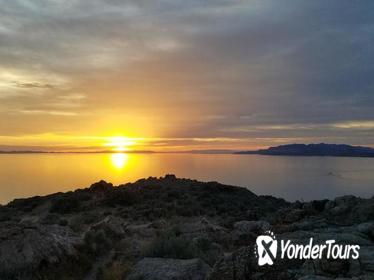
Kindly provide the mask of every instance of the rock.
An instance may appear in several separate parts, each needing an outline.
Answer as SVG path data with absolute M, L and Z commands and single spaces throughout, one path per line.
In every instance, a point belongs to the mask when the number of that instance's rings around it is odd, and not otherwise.
M 364 271 L 370 272 L 373 276 L 374 278 L 374 245 L 370 246 L 360 247 L 360 258 L 361 266 Z
M 344 214 L 348 211 L 349 211 L 349 206 L 347 205 L 338 205 L 334 207 L 330 210 L 330 213 L 334 216 L 336 216 Z
M 346 276 L 349 270 L 349 260 L 331 260 L 323 259 L 319 261 L 320 267 L 322 272 L 328 275 L 339 276 Z
M 346 195 L 348 196 L 343 196 L 335 198 L 335 204 L 338 206 L 351 207 L 355 205 L 359 199 L 356 197 L 352 195 Z
M 59 224 L 61 221 L 61 217 L 59 215 L 55 214 L 47 214 L 41 221 L 42 224 Z
M 126 224 L 124 220 L 122 218 L 113 216 L 107 216 L 101 221 L 91 226 L 90 230 L 98 231 L 101 230 L 105 231 L 108 234 L 113 235 L 118 237 L 123 235 L 125 234 L 125 230 Z
M 173 174 L 166 174 L 164 178 L 166 180 L 171 180 L 172 181 L 177 179 L 175 175 Z
M 333 280 L 334 278 L 327 277 L 323 276 L 307 275 L 308 276 L 304 276 L 300 278 L 297 279 L 299 280 Z
M 152 222 L 151 225 L 153 228 L 158 229 L 164 229 L 166 228 L 168 224 L 167 223 L 164 219 L 160 219 L 162 220 L 157 220 Z
M 323 200 L 317 201 L 319 200 L 313 200 L 313 201 L 305 203 L 302 207 L 302 209 L 306 210 L 308 213 L 309 214 L 314 214 L 323 211 L 325 207 L 328 200 Z
M 100 181 L 95 183 L 90 186 L 89 190 L 93 192 L 104 192 L 109 190 L 113 188 L 113 184 L 107 182 L 103 180 Z
M 213 266 L 217 260 L 224 256 L 224 251 L 221 245 L 206 238 L 201 237 L 197 237 L 192 240 L 193 248 L 198 251 L 199 257 L 207 263 L 208 265 Z
M 148 238 L 152 238 L 156 235 L 156 231 L 152 223 L 145 223 L 147 224 L 131 225 L 127 226 L 126 228 L 126 232 L 130 235 L 136 237 Z
M 357 225 L 356 228 L 358 232 L 369 235 L 374 229 L 374 223 L 372 222 L 368 222 L 366 223 L 362 223 Z
M 233 228 L 234 226 L 234 229 L 231 234 L 233 242 L 238 245 L 243 246 L 247 245 L 254 241 L 257 236 L 258 235 L 263 233 L 268 230 L 270 230 L 270 225 L 268 222 L 264 221 L 240 221 L 235 223 L 234 222 Z
M 335 205 L 336 205 L 334 201 L 329 200 L 329 201 L 326 202 L 324 209 L 326 211 L 328 211 L 335 207 Z
M 57 225 L 38 225 L 30 224 L 26 225 L 20 224 L 10 224 L 1 226 L 0 235 L 0 279 L 14 279 L 17 274 L 23 279 L 29 279 L 42 262 L 48 264 L 56 264 L 66 257 L 75 255 L 76 251 L 75 246 L 81 243 L 81 239 L 72 232 L 68 227 L 64 227 Z
M 301 268 L 301 270 L 300 274 L 305 275 L 314 275 L 316 274 L 316 270 L 315 266 L 317 266 L 314 264 L 315 260 L 306 260 L 303 264 Z
M 292 279 L 292 275 L 287 271 L 287 264 L 281 260 L 282 261 L 277 260 L 273 266 L 269 266 L 261 267 L 257 265 L 257 259 L 254 254 L 253 250 L 254 246 L 246 246 L 248 247 L 243 247 L 232 253 L 225 256 L 216 262 L 208 279 L 211 280 L 237 280 L 260 279 L 279 280 L 283 280 Z
M 356 206 L 352 209 L 352 213 L 349 217 L 351 220 L 352 224 L 358 223 L 371 222 L 374 220 L 374 201 L 370 200 L 367 200 L 363 202 L 365 203 L 359 202 L 358 202 Z
M 221 226 L 215 224 L 205 218 L 202 218 L 191 222 L 185 223 L 180 224 L 178 228 L 181 233 L 190 238 L 201 237 L 203 236 L 206 237 L 210 235 L 225 235 L 227 231 L 227 229 Z
M 284 218 L 284 222 L 287 223 L 292 223 L 296 222 L 300 220 L 305 216 L 306 212 L 305 210 L 301 209 L 294 209 L 287 213 L 285 217 Z
M 350 225 L 358 223 L 367 221 L 374 213 L 374 208 L 370 207 L 370 203 L 365 202 L 358 198 L 353 196 L 343 196 L 337 198 L 333 201 L 326 203 L 326 206 L 329 205 L 325 214 L 329 220 L 337 224 L 346 225 Z
M 371 241 L 374 241 L 374 223 L 372 222 L 368 222 L 366 223 L 362 223 L 356 226 L 357 231 L 368 236 Z
M 234 227 L 233 225 L 235 231 L 242 234 L 257 233 L 262 233 L 268 230 L 270 230 L 270 224 L 266 221 L 241 221 L 234 223 Z
M 253 252 L 249 247 L 245 247 L 237 251 L 227 255 L 222 258 L 215 264 L 209 277 L 209 280 L 240 280 L 251 279 L 253 261 L 251 259 L 251 255 Z
M 199 259 L 190 259 L 184 260 L 178 259 L 156 258 L 144 258 L 135 265 L 130 274 L 126 279 L 129 280 L 139 280 L 137 279 L 147 280 L 205 280 L 211 269 L 206 263 L 205 263 Z
M 87 247 L 94 252 L 101 255 L 106 253 L 122 239 L 126 233 L 124 229 L 125 225 L 123 219 L 119 217 L 107 216 L 101 221 L 91 226 L 85 231 L 84 235 L 84 240 Z
M 361 275 L 362 273 L 361 265 L 359 259 L 358 260 L 350 259 L 349 262 L 349 270 L 347 274 L 348 276 L 352 277 Z

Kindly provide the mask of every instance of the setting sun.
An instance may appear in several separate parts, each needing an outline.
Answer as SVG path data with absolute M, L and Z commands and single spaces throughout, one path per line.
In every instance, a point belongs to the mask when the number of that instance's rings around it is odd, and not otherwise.
M 110 137 L 105 145 L 106 146 L 111 148 L 111 150 L 118 152 L 122 152 L 127 151 L 129 150 L 131 146 L 133 146 L 136 142 L 135 140 L 130 138 L 120 136 L 118 137 Z

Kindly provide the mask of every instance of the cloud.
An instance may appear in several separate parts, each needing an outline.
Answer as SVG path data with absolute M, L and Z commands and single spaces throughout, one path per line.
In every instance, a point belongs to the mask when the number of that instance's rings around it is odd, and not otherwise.
M 15 82 L 15 84 L 17 87 L 24 88 L 34 88 L 49 89 L 53 89 L 54 87 L 53 85 L 49 84 L 45 84 L 34 82 L 29 83 L 25 83 Z
M 370 130 L 374 129 L 374 120 L 368 120 L 366 121 L 352 121 L 337 123 L 333 124 L 333 127 L 337 128 L 353 130 L 359 129 L 357 130 Z
M 141 136 L 181 138 L 228 138 L 243 139 L 253 146 L 249 138 L 266 139 L 277 139 L 289 136 L 295 138 L 372 144 L 374 137 L 367 124 L 374 120 L 373 109 L 374 103 L 372 74 L 374 70 L 374 32 L 373 1 L 327 1 L 268 0 L 152 1 L 138 0 L 130 1 L 106 0 L 80 1 L 76 0 L 62 1 L 10 1 L 0 0 L 0 65 L 0 117 L 7 120 L 9 125 L 0 124 L 0 133 L 9 134 L 12 127 L 17 127 L 14 133 L 70 132 L 85 129 L 84 133 L 97 133 L 108 128 L 127 131 L 128 124 L 140 124 L 131 130 Z M 70 112 L 82 115 L 80 122 L 72 123 L 66 120 L 66 115 L 50 112 Z M 366 128 L 366 134 L 353 134 L 357 127 Z M 41 118 L 42 112 L 51 118 Z M 357 121 L 362 125 L 351 125 Z
M 47 115 L 62 116 L 77 116 L 78 114 L 74 112 L 62 111 L 55 111 L 37 110 L 20 110 L 19 113 L 24 114 L 32 115 L 35 114 Z

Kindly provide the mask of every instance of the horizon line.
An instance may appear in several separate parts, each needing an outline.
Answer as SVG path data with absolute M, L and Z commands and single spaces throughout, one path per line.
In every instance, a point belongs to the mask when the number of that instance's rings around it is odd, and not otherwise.
M 238 152 L 242 150 L 215 149 L 211 150 L 210 148 L 206 150 L 190 150 L 182 151 L 184 150 L 166 151 L 140 150 L 116 151 L 112 150 L 94 151 L 50 151 L 34 150 L 36 151 L 30 150 L 16 150 L 8 151 L 0 150 L 0 154 L 153 154 L 176 153 L 193 153 L 210 154 L 208 153 L 215 154 L 228 154 Z

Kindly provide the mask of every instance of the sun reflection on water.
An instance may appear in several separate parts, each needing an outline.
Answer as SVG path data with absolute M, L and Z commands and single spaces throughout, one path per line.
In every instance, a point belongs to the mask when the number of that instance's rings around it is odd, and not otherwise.
M 116 153 L 111 155 L 111 162 L 113 166 L 117 169 L 122 169 L 127 165 L 129 158 L 127 154 L 121 153 Z

